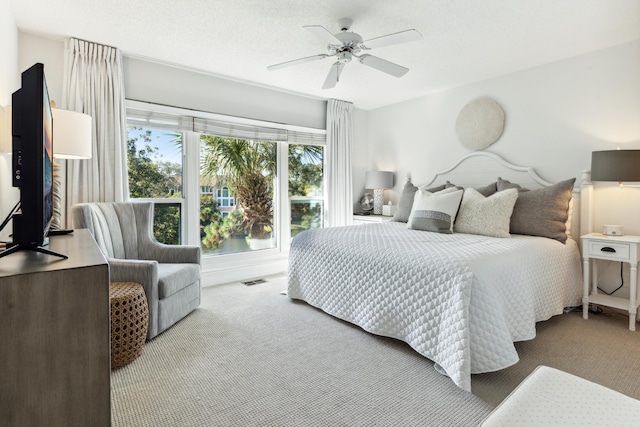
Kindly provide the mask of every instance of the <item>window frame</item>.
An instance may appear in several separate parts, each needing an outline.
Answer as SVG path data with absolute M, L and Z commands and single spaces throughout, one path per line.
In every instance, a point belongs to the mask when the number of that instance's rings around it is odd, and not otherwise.
M 185 124 L 184 116 L 224 121 L 243 125 L 276 128 L 297 136 L 303 134 L 312 137 L 311 143 L 299 140 L 285 141 L 275 141 L 277 158 L 276 183 L 274 187 L 274 217 L 276 229 L 276 248 L 220 255 L 202 256 L 203 271 L 219 269 L 222 263 L 225 269 L 239 268 L 260 261 L 276 260 L 288 255 L 291 238 L 291 200 L 323 201 L 323 220 L 327 217 L 326 194 L 326 175 L 323 174 L 323 195 L 310 197 L 300 196 L 289 197 L 288 164 L 288 145 L 317 145 L 325 147 L 325 154 L 323 158 L 323 167 L 326 172 L 326 143 L 316 141 L 326 139 L 326 130 L 263 121 L 203 112 L 131 100 L 125 100 L 126 108 L 163 114 L 181 116 L 180 124 Z M 200 132 L 183 129 L 182 165 L 183 181 L 182 198 L 158 199 L 133 199 L 150 201 L 154 203 L 181 203 L 181 222 L 180 226 L 182 244 L 195 245 L 200 246 L 200 222 L 199 213 L 200 191 Z M 127 118 L 127 126 L 145 127 L 163 130 L 162 124 L 154 125 L 152 118 L 147 124 L 141 124 L 137 121 L 131 122 Z

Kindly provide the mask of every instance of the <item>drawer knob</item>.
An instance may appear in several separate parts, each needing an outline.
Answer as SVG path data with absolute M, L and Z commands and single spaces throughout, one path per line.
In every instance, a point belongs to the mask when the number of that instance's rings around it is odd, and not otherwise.
M 617 251 L 614 248 L 610 247 L 605 247 L 601 248 L 601 251 L 604 252 L 614 253 Z

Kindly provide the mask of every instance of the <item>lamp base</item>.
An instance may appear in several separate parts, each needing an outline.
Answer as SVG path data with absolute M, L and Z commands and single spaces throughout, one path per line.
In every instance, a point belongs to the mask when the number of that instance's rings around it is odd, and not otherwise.
M 373 211 L 374 215 L 382 215 L 383 211 L 384 199 L 384 189 L 374 189 L 373 195 L 374 197 L 374 207 Z
M 53 168 L 53 214 L 51 224 L 51 229 L 61 229 L 61 202 L 62 204 L 61 195 L 60 170 L 60 166 L 54 159 L 52 164 Z

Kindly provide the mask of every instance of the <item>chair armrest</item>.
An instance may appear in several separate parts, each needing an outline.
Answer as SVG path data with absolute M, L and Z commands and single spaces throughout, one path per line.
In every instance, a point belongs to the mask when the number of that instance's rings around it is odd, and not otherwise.
M 167 245 L 155 241 L 151 241 L 140 248 L 140 258 L 156 260 L 160 263 L 190 263 L 201 264 L 201 249 L 199 246 L 191 245 Z
M 108 258 L 111 282 L 132 282 L 139 283 L 143 287 L 147 300 L 149 312 L 149 331 L 148 336 L 153 336 L 157 335 L 158 307 L 158 269 L 157 262 L 153 260 L 135 260 Z

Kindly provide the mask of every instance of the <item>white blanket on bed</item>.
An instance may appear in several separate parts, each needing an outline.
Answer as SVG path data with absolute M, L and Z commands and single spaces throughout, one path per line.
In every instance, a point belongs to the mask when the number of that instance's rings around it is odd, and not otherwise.
M 564 307 L 579 304 L 581 293 L 581 268 L 577 245 L 570 238 L 565 245 L 551 239 L 517 235 L 504 239 L 464 234 L 441 234 L 407 229 L 406 224 L 389 222 L 385 223 L 312 230 L 300 234 L 293 241 L 289 257 L 288 294 L 290 298 L 300 299 L 334 316 L 355 324 L 372 333 L 402 340 L 441 367 L 457 386 L 471 391 L 471 374 L 495 371 L 517 363 L 518 357 L 513 342 L 535 338 L 535 323 L 561 313 Z

